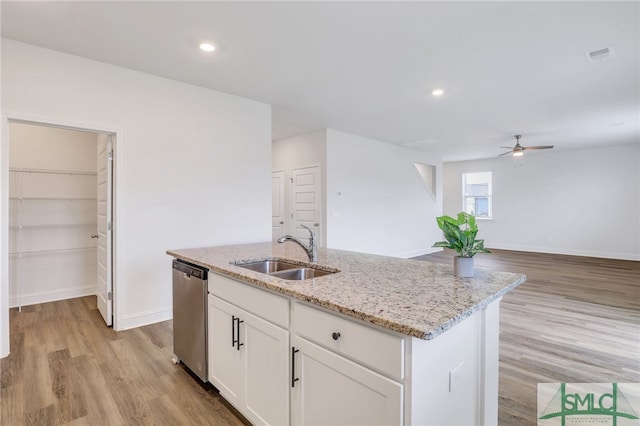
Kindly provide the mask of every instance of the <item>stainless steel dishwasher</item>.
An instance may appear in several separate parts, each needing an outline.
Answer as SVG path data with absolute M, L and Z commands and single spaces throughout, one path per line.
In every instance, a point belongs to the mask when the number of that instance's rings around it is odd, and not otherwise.
M 206 334 L 207 322 L 207 269 L 174 258 L 173 263 L 173 327 L 174 363 L 181 362 L 186 366 L 198 377 L 204 382 L 208 382 L 207 363 L 207 338 Z

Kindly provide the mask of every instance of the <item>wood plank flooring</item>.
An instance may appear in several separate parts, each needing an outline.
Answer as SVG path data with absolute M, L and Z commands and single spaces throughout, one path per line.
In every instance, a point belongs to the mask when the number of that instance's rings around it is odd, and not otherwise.
M 181 366 L 172 364 L 172 322 L 168 321 L 123 332 L 116 332 L 106 326 L 97 310 L 95 296 L 81 298 L 24 307 L 22 312 L 10 309 L 11 343 L 11 354 L 0 362 L 0 425 L 123 425 L 142 424 L 165 425 L 240 425 L 247 424 L 221 398 L 210 385 L 201 385 Z
M 640 382 L 640 262 L 602 259 L 572 256 L 492 250 L 493 254 L 480 254 L 475 257 L 476 267 L 527 274 L 527 282 L 506 295 L 501 304 L 500 333 L 499 425 L 536 425 L 537 383 Z M 418 258 L 435 262 L 451 263 L 455 252 L 448 250 Z
M 97 310 L 94 297 L 84 297 L 11 310 L 11 355 L 0 362 L 0 425 L 118 425 L 141 424 L 172 425 L 242 425 L 245 421 L 208 386 L 201 386 L 180 366 L 172 365 L 172 322 L 168 321 L 123 332 L 116 332 L 105 326 Z M 525 273 L 528 278 L 526 283 L 504 297 L 501 308 L 499 425 L 536 425 L 536 387 L 538 382 L 640 382 L 640 262 L 622 261 L 495 250 L 493 254 L 476 256 L 476 267 Z M 454 253 L 447 251 L 419 258 L 436 262 L 450 263 Z

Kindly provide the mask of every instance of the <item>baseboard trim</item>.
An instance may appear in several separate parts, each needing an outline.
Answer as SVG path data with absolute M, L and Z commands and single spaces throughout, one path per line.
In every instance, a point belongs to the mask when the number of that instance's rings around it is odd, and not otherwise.
M 170 308 L 161 310 L 147 311 L 123 316 L 122 326 L 118 330 L 125 330 L 139 327 L 172 319 L 173 315 L 173 310 Z
M 11 295 L 9 299 L 9 307 L 12 308 L 56 301 L 92 295 L 96 295 L 96 286 L 94 285 L 75 288 L 60 289 L 44 292 L 40 292 L 16 295 Z
M 623 260 L 640 261 L 640 254 L 603 252 L 588 250 L 578 250 L 530 246 L 524 246 L 505 244 L 492 244 L 486 246 L 490 249 L 498 249 L 516 251 L 530 252 L 552 254 L 566 255 L 610 259 Z

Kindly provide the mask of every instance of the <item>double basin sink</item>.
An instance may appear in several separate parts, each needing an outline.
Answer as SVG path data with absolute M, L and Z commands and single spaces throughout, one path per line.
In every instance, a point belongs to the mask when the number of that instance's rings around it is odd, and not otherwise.
M 327 270 L 310 267 L 288 262 L 284 260 L 273 259 L 265 260 L 251 262 L 234 262 L 233 265 L 286 280 L 296 280 L 296 281 L 315 278 L 336 273 L 339 270 Z

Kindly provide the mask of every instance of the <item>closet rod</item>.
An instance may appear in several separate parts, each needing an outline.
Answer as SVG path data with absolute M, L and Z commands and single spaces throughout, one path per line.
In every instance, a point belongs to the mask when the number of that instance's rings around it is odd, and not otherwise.
M 43 169 L 24 168 L 10 168 L 9 170 L 10 172 L 33 173 L 58 174 L 76 175 L 80 175 L 97 176 L 97 172 L 86 171 L 68 170 Z
M 95 245 L 94 247 L 84 247 L 64 249 L 42 250 L 31 251 L 17 252 L 10 252 L 9 255 L 16 257 L 21 257 L 25 255 L 38 255 L 53 254 L 65 252 L 81 251 L 92 250 L 96 249 Z

